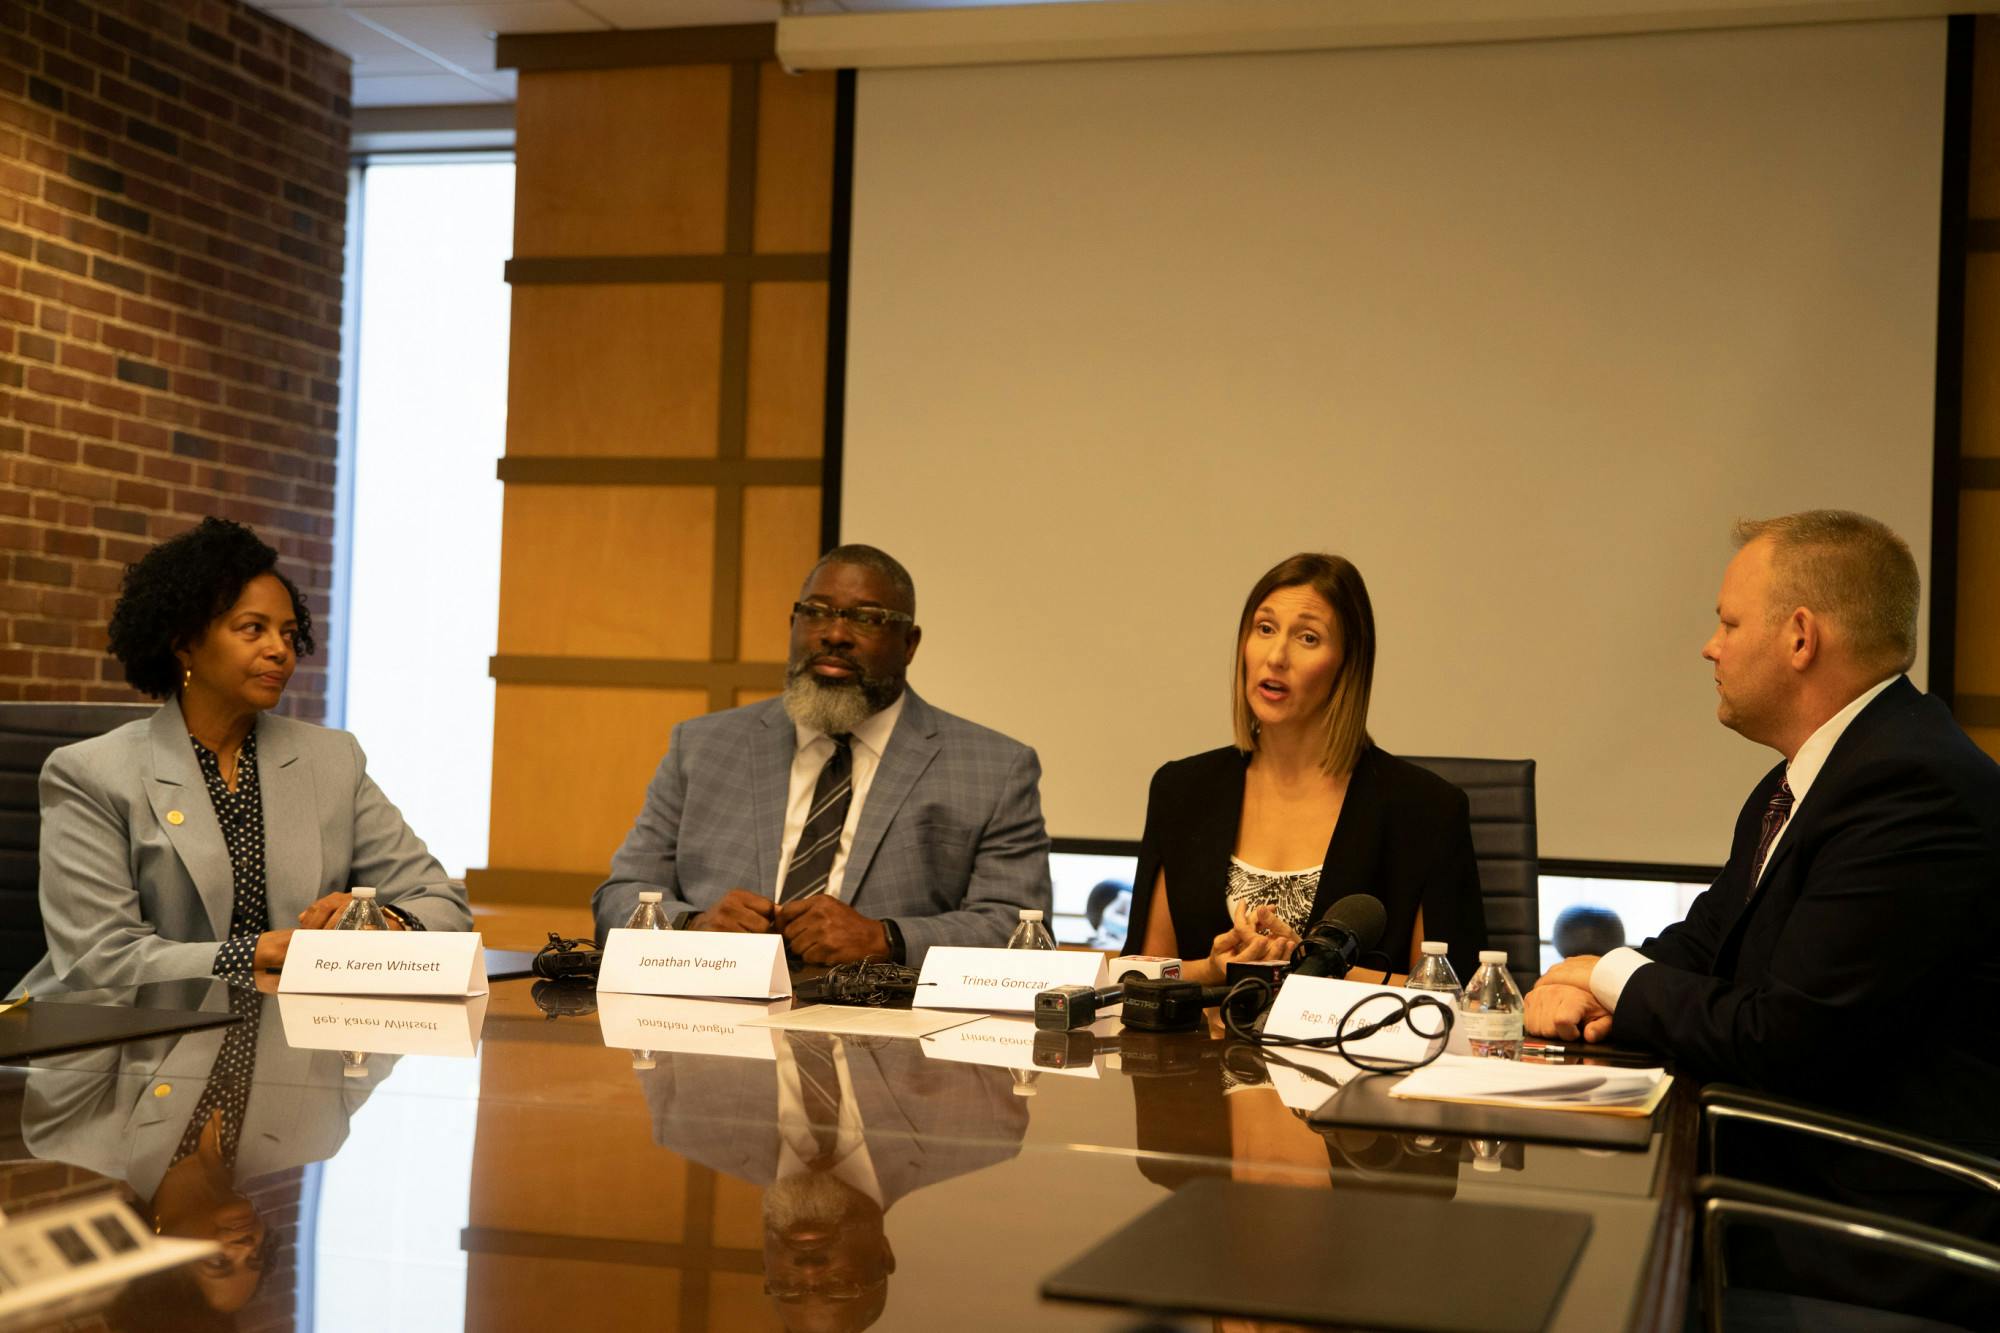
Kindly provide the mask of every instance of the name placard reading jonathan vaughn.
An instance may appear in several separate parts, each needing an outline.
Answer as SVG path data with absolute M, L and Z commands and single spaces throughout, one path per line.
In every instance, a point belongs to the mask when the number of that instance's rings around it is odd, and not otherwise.
M 780 935 L 716 932 L 618 929 L 608 932 L 597 987 L 600 992 L 749 999 L 780 998 L 792 993 Z

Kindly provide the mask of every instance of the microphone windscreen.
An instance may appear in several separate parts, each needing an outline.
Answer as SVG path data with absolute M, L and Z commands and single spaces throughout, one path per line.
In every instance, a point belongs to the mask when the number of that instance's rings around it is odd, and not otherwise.
M 1338 900 L 1325 914 L 1322 920 L 1340 925 L 1356 936 L 1362 952 L 1374 949 L 1379 943 L 1386 928 L 1386 910 L 1378 898 L 1365 894 L 1353 894 Z

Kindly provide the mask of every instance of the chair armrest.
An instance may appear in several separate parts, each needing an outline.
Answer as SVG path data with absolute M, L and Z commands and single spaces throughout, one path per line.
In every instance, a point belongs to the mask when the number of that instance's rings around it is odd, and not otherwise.
M 1977 1192 L 2000 1195 L 2000 1162 L 1957 1147 L 1806 1104 L 1731 1085 L 1712 1084 L 1703 1089 L 1699 1098 L 1701 1121 L 1701 1160 L 1709 1171 L 1716 1170 L 1716 1147 L 1723 1128 L 1731 1124 L 1754 1124 L 1892 1157 L 1948 1178 Z
M 1769 1186 L 1708 1175 L 1696 1178 L 1691 1190 L 1702 1220 L 1703 1280 L 1710 1329 L 1722 1328 L 1723 1292 L 1731 1285 L 1727 1265 L 1727 1234 L 1733 1226 L 1750 1225 L 1764 1231 L 1786 1231 L 1823 1238 L 1882 1255 L 1955 1284 L 1972 1284 L 2000 1298 L 2000 1246 L 1893 1217 L 1833 1204 Z

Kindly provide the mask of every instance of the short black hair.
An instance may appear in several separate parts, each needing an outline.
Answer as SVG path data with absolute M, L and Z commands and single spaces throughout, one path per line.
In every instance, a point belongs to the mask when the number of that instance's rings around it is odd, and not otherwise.
M 917 609 L 913 579 L 905 567 L 892 556 L 876 547 L 863 544 L 844 544 L 831 549 L 821 556 L 805 579 L 808 584 L 818 570 L 830 564 L 844 564 L 860 566 L 875 571 L 887 579 L 907 604 L 902 608 L 914 617 Z
M 313 653 L 312 620 L 301 591 L 276 568 L 277 552 L 246 526 L 210 516 L 194 528 L 159 544 L 126 570 L 120 595 L 108 625 L 109 651 L 122 663 L 128 683 L 150 697 L 163 700 L 175 694 L 184 674 L 175 653 L 198 640 L 212 621 L 233 606 L 248 583 L 266 573 L 277 577 L 290 596 L 296 625 L 294 651 L 301 659 Z

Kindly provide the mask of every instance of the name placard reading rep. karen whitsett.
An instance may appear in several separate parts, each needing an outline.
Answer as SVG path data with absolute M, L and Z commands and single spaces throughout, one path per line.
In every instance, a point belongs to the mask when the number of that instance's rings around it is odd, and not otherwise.
M 279 985 L 279 992 L 464 997 L 488 992 L 482 937 L 478 932 L 296 930 L 292 935 Z
M 1062 985 L 1106 986 L 1105 955 L 1092 951 L 1065 951 L 937 946 L 928 950 L 920 973 L 915 1004 L 924 1008 L 1033 1013 L 1037 993 Z
M 607 934 L 597 986 L 599 992 L 748 999 L 789 997 L 791 988 L 781 935 L 718 932 L 645 930 L 617 928 Z

